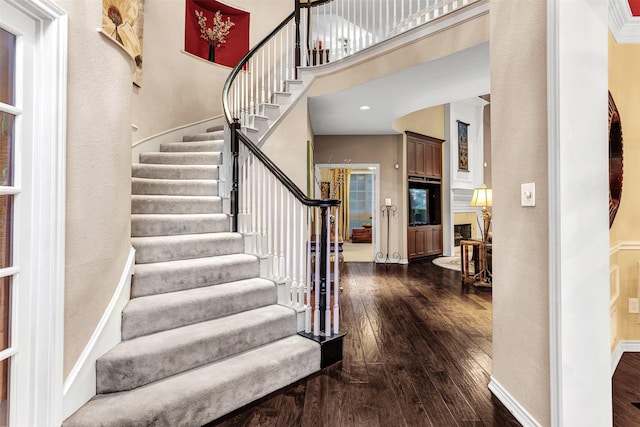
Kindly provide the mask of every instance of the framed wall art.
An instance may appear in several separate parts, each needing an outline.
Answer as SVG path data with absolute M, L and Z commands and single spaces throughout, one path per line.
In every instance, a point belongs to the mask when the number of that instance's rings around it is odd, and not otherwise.
M 463 171 L 469 171 L 468 139 L 468 130 L 469 124 L 462 122 L 458 120 L 458 170 Z

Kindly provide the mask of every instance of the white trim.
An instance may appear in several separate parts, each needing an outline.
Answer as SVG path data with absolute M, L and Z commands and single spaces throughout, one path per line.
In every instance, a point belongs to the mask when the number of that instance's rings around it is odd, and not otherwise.
M 157 133 L 132 143 L 132 162 L 137 164 L 140 153 L 147 152 L 155 152 L 160 151 L 160 143 L 180 141 L 185 133 L 205 133 L 207 128 L 215 125 L 224 124 L 223 115 L 219 115 L 213 117 L 186 124 Z M 132 129 L 137 129 L 137 125 L 132 124 Z
M 610 246 L 610 255 L 614 255 L 620 251 L 636 251 L 640 250 L 640 241 L 619 241 Z
M 212 121 L 219 120 L 224 118 L 223 114 L 194 122 L 178 126 L 155 134 L 144 138 L 132 143 L 132 148 L 144 143 L 168 134 L 171 133 L 184 130 L 184 129 L 203 124 L 207 124 Z M 131 125 L 136 129 L 139 128 L 134 124 Z
M 558 0 L 547 0 L 547 103 L 548 191 L 549 196 L 548 200 L 549 270 L 549 341 L 550 363 L 550 426 L 562 426 L 562 379 L 561 370 L 562 362 L 561 327 L 561 288 L 555 285 L 561 283 L 561 276 L 560 271 L 561 259 L 560 240 L 555 238 L 560 232 L 560 197 L 559 184 L 560 180 L 559 165 L 560 154 L 559 145 L 559 127 L 556 110 L 559 103 L 559 82 L 558 67 L 559 63 L 558 32 Z
M 489 390 L 499 399 L 510 413 L 525 427 L 540 427 L 541 425 L 526 409 L 521 406 L 495 378 L 491 377 L 488 386 Z
M 609 0 L 609 28 L 613 35 L 617 43 L 621 44 L 626 43 L 632 44 L 636 43 L 640 43 L 640 17 L 634 17 L 631 12 L 628 0 Z
M 96 359 L 121 342 L 121 329 L 122 311 L 130 299 L 131 279 L 134 272 L 135 258 L 135 249 L 132 247 L 121 275 L 119 283 L 98 325 L 63 385 L 63 415 L 65 419 L 96 395 Z
M 613 376 L 622 357 L 625 352 L 640 352 L 640 340 L 621 340 L 616 347 L 612 353 L 611 358 L 611 376 Z

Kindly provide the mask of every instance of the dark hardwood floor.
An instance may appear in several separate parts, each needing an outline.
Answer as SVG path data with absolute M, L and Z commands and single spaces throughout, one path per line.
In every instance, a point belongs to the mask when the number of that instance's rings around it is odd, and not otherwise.
M 520 425 L 487 388 L 491 367 L 492 312 L 491 291 L 460 286 L 460 273 L 434 266 L 430 258 L 408 265 L 376 265 L 372 263 L 347 263 L 342 277 L 341 310 L 342 327 L 347 331 L 343 361 L 211 423 L 206 427 L 251 426 L 439 426 L 516 426 Z M 640 403 L 640 353 L 625 353 L 613 378 L 613 410 L 615 427 L 640 427 L 640 409 L 632 403 Z
M 342 277 L 341 310 L 342 327 L 346 330 L 343 361 L 211 423 L 206 427 L 247 426 L 514 426 L 520 425 L 487 388 L 491 371 L 492 308 L 490 291 L 460 286 L 460 273 L 434 266 L 430 258 L 408 265 L 378 265 L 371 263 L 347 263 Z
M 640 353 L 624 353 L 618 365 L 614 374 L 612 383 L 613 391 L 613 413 L 614 427 L 636 427 L 640 426 Z

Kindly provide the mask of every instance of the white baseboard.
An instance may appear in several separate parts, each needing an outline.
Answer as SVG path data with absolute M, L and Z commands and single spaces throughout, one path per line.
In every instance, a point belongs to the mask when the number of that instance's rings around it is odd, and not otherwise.
M 611 356 L 611 375 L 613 376 L 618 365 L 622 357 L 623 353 L 628 352 L 640 352 L 640 341 L 636 340 L 623 340 L 618 343 Z
M 502 385 L 495 380 L 495 378 L 491 377 L 488 387 L 491 392 L 498 398 L 517 420 L 525 427 L 539 427 L 542 425 L 537 422 L 534 417 L 525 410 L 502 386 Z
M 63 419 L 67 418 L 88 401 L 96 394 L 96 370 L 95 366 L 97 358 L 112 348 L 121 341 L 121 313 L 130 298 L 131 278 L 133 274 L 135 261 L 135 249 L 130 247 L 130 252 L 123 270 L 119 283 L 113 296 L 93 334 L 63 385 Z

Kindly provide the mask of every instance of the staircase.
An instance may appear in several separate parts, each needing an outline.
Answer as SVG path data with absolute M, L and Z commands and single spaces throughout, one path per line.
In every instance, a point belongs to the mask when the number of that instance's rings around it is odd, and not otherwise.
M 243 235 L 229 231 L 229 218 L 222 211 L 222 201 L 218 194 L 218 171 L 223 143 L 221 129 L 203 134 L 185 136 L 182 142 L 162 144 L 160 153 L 141 153 L 139 164 L 134 164 L 132 171 L 132 243 L 136 250 L 136 260 L 131 299 L 122 314 L 122 342 L 98 359 L 96 366 L 97 380 L 97 395 L 64 422 L 63 426 L 196 426 L 204 424 L 319 370 L 320 366 L 320 345 L 297 335 L 296 311 L 277 304 L 277 291 L 274 282 L 259 277 L 259 261 L 256 256 L 245 254 Z

